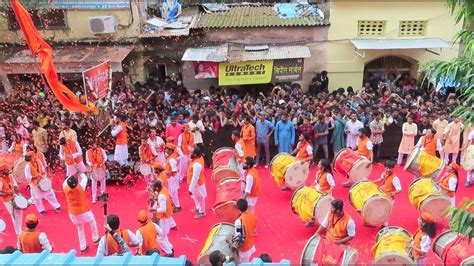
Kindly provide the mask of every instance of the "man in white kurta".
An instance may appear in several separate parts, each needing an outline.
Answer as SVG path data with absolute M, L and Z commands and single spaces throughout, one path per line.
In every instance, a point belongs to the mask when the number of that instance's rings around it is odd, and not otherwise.
M 69 216 L 72 222 L 77 228 L 80 247 L 80 252 L 85 252 L 88 248 L 87 241 L 85 237 L 84 226 L 85 223 L 88 223 L 91 229 L 92 235 L 92 240 L 96 245 L 99 241 L 99 235 L 97 226 L 96 221 L 94 215 L 90 209 L 87 201 L 84 195 L 79 195 L 84 192 L 86 188 L 88 180 L 86 174 L 79 174 L 80 178 L 78 181 L 75 176 L 70 176 L 64 180 L 62 187 L 65 192 L 66 198 L 67 203 L 68 201 L 68 208 Z M 73 188 L 77 190 L 76 196 L 83 197 L 84 202 L 79 198 L 72 198 L 68 197 L 68 191 L 73 190 Z M 74 214 L 73 213 L 72 207 L 77 208 L 82 208 L 84 209 L 82 213 Z M 81 188 L 77 188 L 78 185 Z
M 113 127 L 111 132 L 112 136 L 116 138 L 116 141 L 114 155 L 114 161 L 116 161 L 122 166 L 128 164 L 128 146 L 127 142 L 128 140 L 127 131 L 127 127 L 125 122 L 126 118 L 124 115 L 119 115 L 117 119 L 118 123 L 113 120 L 110 122 Z
M 198 182 L 204 170 L 204 160 L 202 157 L 202 153 L 200 148 L 196 147 L 191 157 L 192 160 L 189 166 L 192 170 L 192 175 L 189 183 L 189 176 L 187 177 L 189 186 L 188 190 L 194 201 L 195 205 L 195 209 L 198 214 L 193 218 L 198 219 L 206 215 L 205 201 L 207 194 L 205 183 L 201 184 Z
M 357 119 L 357 115 L 356 113 L 352 113 L 350 117 L 351 118 L 350 120 L 346 122 L 344 130 L 346 135 L 347 135 L 346 142 L 346 147 L 349 148 L 353 149 L 353 148 L 357 147 L 358 133 L 359 129 L 363 128 L 364 127 L 362 123 L 358 120 Z
M 156 130 L 151 130 L 147 143 L 150 145 L 153 154 L 156 154 L 156 158 L 159 163 L 163 165 L 165 164 L 166 158 L 164 153 L 165 143 L 161 137 L 157 136 Z
M 13 198 L 9 200 L 5 198 L 13 196 L 15 194 L 20 192 L 18 185 L 16 181 L 9 172 L 10 172 L 9 166 L 5 164 L 0 164 L 0 200 L 3 201 L 4 205 L 11 216 L 14 228 L 16 234 L 19 235 L 22 229 L 22 223 L 23 211 L 14 207 Z M 9 186 L 11 191 L 7 191 Z
M 86 161 L 89 167 L 91 167 L 91 174 L 90 172 L 91 177 L 92 197 L 92 203 L 94 204 L 97 199 L 97 183 L 100 182 L 100 195 L 106 191 L 106 174 L 105 165 L 104 165 L 107 160 L 107 156 L 105 150 L 99 147 L 95 141 L 92 148 L 86 152 Z M 102 168 L 103 170 L 101 172 L 94 170 L 97 168 Z M 103 162 L 102 165 L 97 165 L 98 161 Z M 102 158 L 95 158 L 99 156 Z
M 64 139 L 66 138 L 61 138 L 60 141 L 59 157 L 61 161 L 65 161 L 66 169 L 66 175 L 69 176 L 86 172 L 87 168 L 84 163 L 82 158 L 79 162 L 76 162 L 77 158 L 82 157 L 83 153 L 79 143 L 77 141 L 69 140 Z M 68 157 L 71 152 L 71 145 L 75 145 L 76 152 L 71 154 L 72 160 Z
M 30 162 L 36 165 L 41 169 L 43 173 L 46 173 L 44 166 L 39 160 L 27 154 L 24 160 L 28 162 L 25 167 L 25 177 L 30 187 L 32 198 L 37 209 L 40 214 L 45 214 L 45 209 L 42 200 L 47 200 L 50 205 L 57 211 L 55 212 L 60 212 L 60 205 L 57 200 L 56 196 L 52 188 L 47 191 L 41 190 L 38 184 L 32 184 L 32 180 L 34 177 L 30 168 Z
M 172 217 L 165 218 L 166 214 L 169 210 L 167 209 L 168 203 L 168 198 L 164 192 L 162 184 L 160 181 L 155 181 L 153 184 L 153 188 L 154 192 L 158 194 L 157 200 L 151 209 L 157 212 L 160 217 L 159 220 L 159 227 L 163 230 L 157 237 L 157 241 L 162 248 L 166 254 L 173 254 L 173 246 L 169 240 L 168 237 L 171 228 L 176 225 Z

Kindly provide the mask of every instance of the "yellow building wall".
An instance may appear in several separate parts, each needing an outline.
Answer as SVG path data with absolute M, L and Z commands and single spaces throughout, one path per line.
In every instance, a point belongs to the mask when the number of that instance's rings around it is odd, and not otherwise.
M 132 15 L 129 9 L 91 10 L 87 9 L 81 10 L 73 9 L 66 10 L 66 16 L 68 29 L 62 30 L 39 30 L 43 37 L 49 40 L 59 42 L 92 41 L 92 42 L 111 41 L 124 41 L 128 39 L 131 40 L 138 37 L 139 32 L 140 20 L 138 8 L 134 0 L 132 6 L 133 18 L 133 22 L 130 24 Z M 96 16 L 115 16 L 116 32 L 112 34 L 95 35 L 89 31 L 89 22 L 88 18 Z M 21 30 L 15 31 L 8 31 L 8 20 L 4 16 L 0 21 L 0 43 L 22 43 L 24 40 Z
M 385 36 L 377 37 L 366 37 L 364 38 L 399 39 L 411 39 L 399 37 L 399 21 L 406 20 L 428 20 L 425 36 L 411 38 L 437 38 L 451 42 L 454 35 L 462 26 L 456 25 L 453 17 L 443 1 L 430 2 L 422 1 L 402 1 L 388 2 L 376 1 L 370 2 L 350 1 L 346 2 L 340 1 L 331 1 L 330 12 L 330 20 L 331 24 L 328 35 L 328 61 L 327 68 L 330 80 L 330 89 L 352 86 L 356 89 L 362 87 L 364 66 L 371 61 L 377 58 L 390 55 L 403 57 L 413 63 L 412 70 L 412 75 L 416 77 L 418 64 L 430 59 L 449 60 L 458 56 L 459 47 L 455 44 L 452 48 L 434 49 L 429 49 L 441 54 L 436 55 L 423 49 L 385 50 L 365 50 L 365 57 L 355 54 L 355 48 L 349 40 L 356 39 L 361 39 L 365 37 L 358 37 L 358 20 L 386 20 Z M 364 50 L 358 52 L 363 54 Z

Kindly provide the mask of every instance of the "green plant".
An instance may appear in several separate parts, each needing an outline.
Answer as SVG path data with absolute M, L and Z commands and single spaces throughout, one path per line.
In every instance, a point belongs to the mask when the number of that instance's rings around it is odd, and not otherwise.
M 453 42 L 458 43 L 463 47 L 458 58 L 448 62 L 444 61 L 436 60 L 429 61 L 422 63 L 421 68 L 426 74 L 426 80 L 432 81 L 437 83 L 446 81 L 451 78 L 456 85 L 456 89 L 459 93 L 462 104 L 454 110 L 453 115 L 458 116 L 465 121 L 465 125 L 474 124 L 474 33 L 472 27 L 474 20 L 474 1 L 470 0 L 447 0 L 447 5 L 455 16 L 456 23 L 463 23 L 463 27 L 454 37 Z
M 474 214 L 469 209 L 474 205 L 474 201 L 466 198 L 463 204 L 460 208 L 453 207 L 449 208 L 445 215 L 449 219 L 449 223 L 452 231 L 467 237 L 470 239 L 474 238 Z

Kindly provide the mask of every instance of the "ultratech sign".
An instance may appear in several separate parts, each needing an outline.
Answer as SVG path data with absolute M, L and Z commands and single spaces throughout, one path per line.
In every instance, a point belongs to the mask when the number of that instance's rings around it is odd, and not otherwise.
M 271 59 L 266 61 L 253 61 L 249 62 L 229 63 L 219 63 L 219 86 L 239 85 L 256 84 L 263 84 L 271 82 L 272 74 L 273 62 Z

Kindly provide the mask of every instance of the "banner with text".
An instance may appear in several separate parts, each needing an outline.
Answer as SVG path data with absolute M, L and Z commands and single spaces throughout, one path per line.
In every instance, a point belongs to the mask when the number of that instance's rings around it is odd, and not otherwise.
M 109 84 L 111 77 L 111 66 L 109 60 L 92 68 L 83 72 L 84 88 L 85 88 L 88 101 L 93 103 L 100 99 L 101 99 L 107 96 L 109 92 Z
M 257 84 L 261 84 L 270 83 L 272 75 L 273 60 L 267 60 L 265 61 L 252 61 L 233 63 L 219 63 L 219 73 L 218 80 L 219 86 L 240 85 Z
M 281 60 L 274 60 L 273 64 L 273 68 L 272 81 L 275 82 L 287 82 L 300 81 L 302 80 L 304 63 L 304 59 L 283 59 Z

